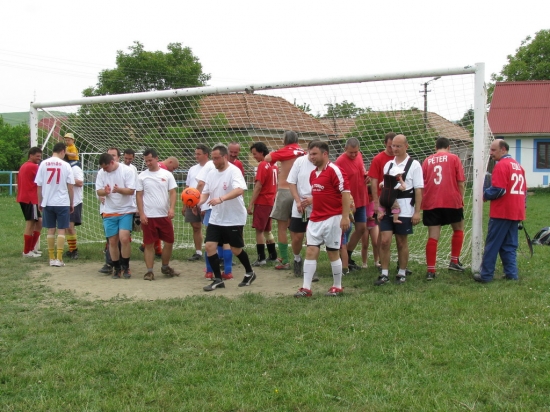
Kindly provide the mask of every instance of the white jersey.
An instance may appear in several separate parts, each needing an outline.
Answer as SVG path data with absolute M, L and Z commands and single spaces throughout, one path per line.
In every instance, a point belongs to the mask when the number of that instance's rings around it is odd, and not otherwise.
M 197 175 L 195 179 L 197 183 L 197 186 L 200 181 L 206 181 L 206 177 L 211 170 L 215 170 L 215 166 L 212 160 L 209 160 L 201 169 Z M 208 201 L 201 206 L 201 211 L 205 211 L 212 208 L 208 205 Z
M 309 160 L 309 156 L 305 155 L 296 159 L 291 169 L 287 178 L 287 183 L 296 184 L 297 190 L 300 198 L 303 198 L 312 196 L 311 186 L 309 181 L 311 173 L 317 167 Z M 296 202 L 294 200 L 292 210 L 292 217 L 297 218 L 301 218 L 302 214 L 298 211 Z M 312 207 L 311 205 L 306 208 L 306 212 L 308 217 L 311 215 Z
M 216 169 L 211 170 L 206 177 L 205 184 L 203 191 L 204 194 L 209 194 L 210 199 L 215 199 L 226 195 L 235 188 L 241 188 L 247 191 L 247 186 L 242 173 L 239 168 L 230 163 L 227 169 L 221 172 Z M 245 226 L 247 217 L 247 211 L 244 202 L 242 194 L 234 199 L 224 201 L 220 205 L 213 206 L 209 223 L 220 226 Z
M 139 173 L 136 191 L 143 191 L 143 206 L 145 215 L 150 218 L 163 217 L 167 217 L 170 205 L 170 198 L 169 191 L 178 188 L 175 179 L 172 173 L 164 169 L 160 169 L 155 172 L 148 170 Z
M 73 172 L 70 165 L 63 160 L 56 157 L 52 157 L 41 162 L 35 180 L 36 185 L 41 187 L 42 193 L 42 207 L 49 206 L 70 206 L 70 199 L 67 186 L 69 184 L 74 185 L 74 179 Z
M 412 189 L 423 188 L 424 184 L 422 168 L 420 164 L 417 160 L 413 160 L 407 174 L 404 182 L 407 190 Z M 405 198 L 401 199 L 397 199 L 401 211 L 398 216 L 405 217 L 412 217 L 414 213 L 415 207 L 410 204 L 411 200 L 410 198 Z M 384 174 L 387 174 L 391 163 L 393 163 L 392 169 L 397 168 L 402 174 L 409 159 L 408 155 L 405 160 L 398 164 L 393 160 L 388 161 L 384 167 Z M 415 196 L 414 192 L 412 196 Z
M 116 185 L 120 188 L 136 189 L 136 177 L 134 171 L 130 168 L 122 163 L 118 163 L 118 167 L 113 172 L 105 172 L 102 168 L 98 173 L 96 180 L 96 191 L 99 190 L 104 189 L 106 185 L 109 185 L 112 191 L 115 185 Z M 111 193 L 105 197 L 105 202 L 103 210 L 103 213 L 108 214 L 124 214 L 136 212 L 136 208 L 134 195 L 126 195 L 111 192 Z
M 83 186 L 77 187 L 79 186 L 74 186 L 73 189 L 73 204 L 75 207 L 83 202 Z M 77 180 L 84 182 L 84 175 L 82 170 L 79 166 L 75 165 L 76 166 L 72 166 L 72 170 L 75 182 Z
M 198 182 L 197 177 L 205 165 L 196 164 L 189 169 L 186 180 L 186 187 L 190 187 L 195 188 L 198 186 Z

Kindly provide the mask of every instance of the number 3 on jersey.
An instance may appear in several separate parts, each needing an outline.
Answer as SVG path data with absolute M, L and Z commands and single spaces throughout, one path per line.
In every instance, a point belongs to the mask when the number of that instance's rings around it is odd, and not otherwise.
M 437 177 L 433 179 L 434 183 L 434 184 L 438 185 L 441 184 L 442 178 L 442 173 L 441 175 L 442 170 L 442 166 L 438 165 L 436 165 L 433 170 L 436 176 Z
M 512 187 L 510 191 L 511 194 L 516 194 L 523 195 L 525 194 L 524 189 L 525 180 L 522 174 L 513 173 L 511 176 L 511 179 L 513 183 Z
M 60 182 L 60 176 L 61 172 L 60 168 L 47 168 L 47 171 L 50 173 L 48 177 L 47 184 L 51 184 L 51 183 L 55 174 L 56 178 L 55 184 L 59 184 Z

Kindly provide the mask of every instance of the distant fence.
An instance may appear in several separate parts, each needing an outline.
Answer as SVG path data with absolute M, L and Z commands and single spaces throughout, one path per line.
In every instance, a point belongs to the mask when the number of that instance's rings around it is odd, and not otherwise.
M 17 177 L 18 171 L 0 171 L 0 193 L 6 193 L 13 196 L 16 192 L 17 186 Z

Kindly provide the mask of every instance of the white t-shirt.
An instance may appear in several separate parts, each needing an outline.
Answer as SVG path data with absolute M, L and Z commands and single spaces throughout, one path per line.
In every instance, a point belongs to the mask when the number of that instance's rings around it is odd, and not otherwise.
M 73 202 L 74 206 L 76 206 L 83 202 L 83 186 L 77 187 L 79 186 L 74 186 L 73 189 Z M 79 166 L 75 165 L 76 166 L 72 166 L 72 170 L 75 182 L 77 180 L 84 182 L 84 175 L 82 170 Z
M 42 188 L 42 207 L 49 206 L 70 206 L 70 199 L 67 187 L 68 183 L 74 185 L 74 179 L 73 172 L 70 165 L 63 160 L 56 157 L 51 157 L 40 163 L 35 179 L 35 183 Z M 73 203 L 74 206 L 74 198 Z
M 160 169 L 154 173 L 148 170 L 139 173 L 136 191 L 143 191 L 143 207 L 146 216 L 151 218 L 162 217 L 167 217 L 170 205 L 170 200 L 169 191 L 177 187 L 175 179 L 172 173 L 164 169 Z
M 309 156 L 305 155 L 304 156 L 297 158 L 292 167 L 287 178 L 287 183 L 296 184 L 297 190 L 300 198 L 310 197 L 312 192 L 310 183 L 309 181 L 311 173 L 317 167 L 309 160 Z M 302 214 L 298 211 L 296 202 L 294 200 L 292 210 L 292 217 L 297 218 L 301 218 Z M 306 212 L 308 217 L 311 215 L 312 207 L 311 205 L 306 208 Z
M 417 160 L 414 159 L 409 169 L 404 182 L 407 190 L 412 189 L 423 188 L 424 184 L 422 168 L 420 164 Z M 402 199 L 397 199 L 399 205 L 401 210 L 399 216 L 406 217 L 412 217 L 414 213 L 415 207 L 410 205 L 411 199 L 409 198 Z M 402 174 L 409 159 L 408 155 L 402 163 L 396 163 L 395 160 L 388 161 L 384 167 L 384 174 L 387 174 L 391 163 L 394 163 L 392 170 L 397 167 Z
M 205 165 L 196 164 L 189 169 L 186 180 L 186 187 L 189 187 L 196 188 L 198 184 L 197 177 L 202 169 L 203 169 Z
M 203 193 L 209 194 L 210 199 L 220 198 L 236 188 L 248 189 L 242 173 L 239 168 L 229 163 L 228 168 L 221 172 L 214 168 L 207 174 Z M 245 226 L 247 218 L 247 210 L 244 204 L 243 196 L 242 195 L 230 200 L 227 200 L 220 204 L 213 207 L 209 223 L 220 226 Z
M 118 167 L 113 172 L 105 172 L 102 168 L 98 173 L 96 180 L 96 190 L 104 189 L 107 184 L 112 189 L 110 194 L 105 197 L 105 202 L 103 210 L 103 213 L 110 214 L 121 214 L 134 213 L 136 212 L 136 208 L 134 195 L 123 195 L 119 193 L 112 193 L 113 188 L 116 184 L 119 188 L 123 188 L 136 189 L 136 176 L 134 171 L 129 167 L 121 163 L 118 163 Z
M 200 181 L 206 181 L 206 177 L 208 173 L 212 170 L 215 170 L 215 165 L 214 165 L 212 160 L 209 160 L 201 169 L 198 174 L 197 174 L 195 179 L 197 183 L 197 186 Z M 205 211 L 212 208 L 208 204 L 208 199 L 201 207 L 201 211 Z

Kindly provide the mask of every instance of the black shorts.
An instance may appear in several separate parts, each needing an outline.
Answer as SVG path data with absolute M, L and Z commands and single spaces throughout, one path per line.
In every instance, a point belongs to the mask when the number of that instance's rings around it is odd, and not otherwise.
M 423 212 L 423 226 L 442 226 L 460 222 L 464 219 L 463 208 L 458 209 L 448 208 L 435 208 L 437 209 L 425 210 Z
M 393 223 L 393 216 L 386 214 L 379 222 L 380 232 L 390 231 L 398 235 L 408 235 L 413 234 L 412 218 L 408 217 L 399 217 L 399 220 L 403 223 Z
M 27 203 L 23 203 L 19 202 L 20 206 L 26 221 L 32 221 L 30 220 L 38 221 L 39 218 L 41 218 L 41 214 L 39 210 L 38 209 L 38 205 Z
M 232 247 L 238 248 L 242 248 L 245 246 L 243 236 L 243 226 L 221 226 L 210 224 L 207 227 L 205 239 L 205 243 L 210 242 L 214 242 L 219 245 L 228 244 Z
M 307 229 L 307 225 L 309 220 L 305 222 L 301 219 L 303 218 L 298 218 L 292 217 L 290 222 L 289 229 L 291 232 L 298 233 L 306 233 Z
M 70 214 L 69 219 L 70 217 L 70 222 L 74 223 L 75 227 L 81 225 L 82 221 L 82 203 L 80 203 L 80 204 L 74 207 L 74 212 Z

